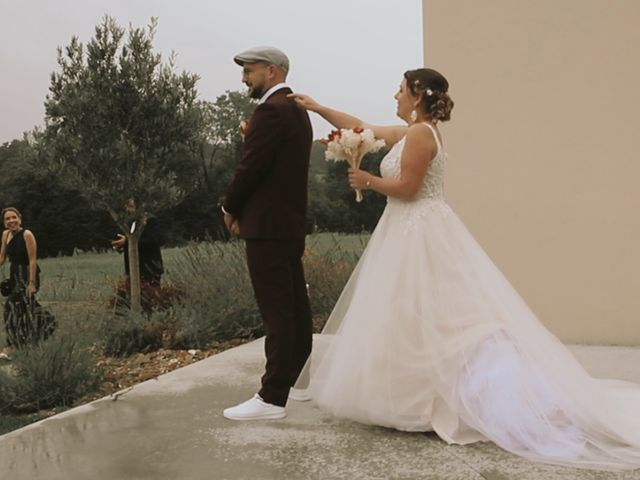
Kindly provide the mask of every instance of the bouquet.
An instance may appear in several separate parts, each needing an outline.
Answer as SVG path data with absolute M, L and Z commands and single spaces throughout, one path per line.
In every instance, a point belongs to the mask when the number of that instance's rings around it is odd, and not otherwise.
M 351 168 L 359 168 L 362 160 L 365 154 L 375 152 L 382 148 L 385 144 L 384 140 L 375 138 L 372 130 L 359 128 L 353 129 L 345 129 L 335 130 L 330 133 L 327 139 L 321 141 L 328 146 L 325 155 L 325 159 L 337 161 L 342 160 L 346 160 Z M 360 190 L 356 189 L 356 201 L 361 202 L 363 198 Z

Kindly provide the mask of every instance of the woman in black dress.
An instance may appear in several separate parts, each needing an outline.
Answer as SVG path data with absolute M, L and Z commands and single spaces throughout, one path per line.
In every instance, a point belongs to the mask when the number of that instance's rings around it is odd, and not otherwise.
M 47 337 L 51 332 L 52 326 L 42 324 L 41 315 L 35 315 L 37 305 L 34 296 L 39 287 L 39 268 L 37 264 L 37 246 L 35 237 L 30 230 L 22 228 L 22 216 L 16 208 L 8 207 L 2 210 L 2 216 L 5 228 L 3 232 L 0 251 L 0 265 L 4 264 L 8 257 L 10 264 L 10 273 L 7 299 L 4 310 L 4 318 L 7 341 L 7 346 L 3 351 L 5 359 L 14 348 L 20 348 L 27 344 Z

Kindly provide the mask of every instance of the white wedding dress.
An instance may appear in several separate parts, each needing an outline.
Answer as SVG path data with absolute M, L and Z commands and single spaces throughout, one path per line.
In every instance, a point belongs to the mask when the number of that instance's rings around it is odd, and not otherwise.
M 412 201 L 389 198 L 384 212 L 322 333 L 314 341 L 309 392 L 319 408 L 340 417 L 406 431 L 435 431 L 445 442 L 463 444 L 487 439 L 516 454 L 537 461 L 590 468 L 615 469 L 640 467 L 640 386 L 627 382 L 592 378 L 558 339 L 548 332 L 478 244 L 444 200 L 443 187 L 446 154 L 433 128 L 438 147 L 420 192 Z M 404 139 L 393 146 L 380 165 L 382 177 L 399 177 Z

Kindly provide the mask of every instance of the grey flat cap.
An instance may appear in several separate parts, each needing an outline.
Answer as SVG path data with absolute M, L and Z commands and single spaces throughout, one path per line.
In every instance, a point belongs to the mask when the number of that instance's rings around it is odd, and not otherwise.
M 276 65 L 286 73 L 288 73 L 289 67 L 289 59 L 282 51 L 274 47 L 266 46 L 258 46 L 240 53 L 235 56 L 234 59 L 235 63 L 242 66 L 245 63 L 265 62 Z

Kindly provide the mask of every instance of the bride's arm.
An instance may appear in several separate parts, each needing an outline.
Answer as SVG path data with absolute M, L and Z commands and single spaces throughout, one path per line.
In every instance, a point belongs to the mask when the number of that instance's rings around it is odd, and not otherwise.
M 363 190 L 368 189 L 376 191 L 387 196 L 406 199 L 412 199 L 422 187 L 429 164 L 437 151 L 437 145 L 430 128 L 423 124 L 415 124 L 408 129 L 401 159 L 401 178 L 383 178 L 359 169 L 349 169 L 349 183 L 352 188 Z
M 330 123 L 337 128 L 343 128 L 352 129 L 356 128 L 371 129 L 375 137 L 384 140 L 388 147 L 398 142 L 407 133 L 407 126 L 400 125 L 392 126 L 379 126 L 369 124 L 354 116 L 328 107 L 320 104 L 307 95 L 297 93 L 293 93 L 288 96 L 294 99 L 299 105 L 308 110 L 317 113 Z

